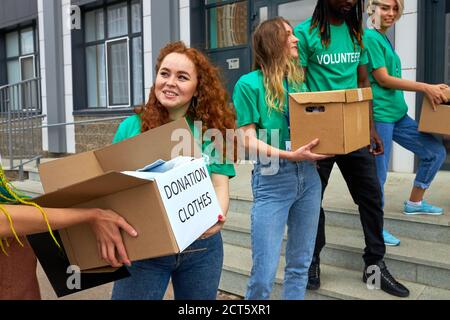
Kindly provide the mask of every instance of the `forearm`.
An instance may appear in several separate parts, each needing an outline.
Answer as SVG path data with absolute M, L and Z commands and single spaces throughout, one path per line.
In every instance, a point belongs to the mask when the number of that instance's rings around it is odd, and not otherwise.
M 261 140 L 254 136 L 250 136 L 245 139 L 245 146 L 249 153 L 253 155 L 263 155 L 267 157 L 278 157 L 282 159 L 290 159 L 291 152 L 279 149 L 269 145 Z
M 47 231 L 48 229 L 42 214 L 38 209 L 32 206 L 14 205 L 4 205 L 3 208 L 7 211 L 11 218 L 13 223 L 13 226 L 18 235 L 22 235 L 38 233 Z M 71 225 L 92 221 L 95 216 L 95 209 L 74 209 L 76 208 L 60 209 L 46 208 L 44 209 L 50 224 L 51 228 L 55 230 L 65 228 Z M 10 223 L 4 212 L 0 210 L 0 237 L 8 237 L 13 235 L 10 225 Z
M 229 208 L 229 197 L 228 188 L 227 188 L 219 186 L 215 187 L 215 191 L 223 214 L 226 218 Z
M 423 92 L 425 87 L 425 83 L 417 82 L 398 78 L 387 75 L 380 80 L 379 83 L 382 87 L 395 90 L 400 90 L 418 92 Z
M 211 176 L 212 181 L 214 186 L 214 189 L 216 194 L 223 214 L 226 216 L 229 208 L 229 178 L 230 177 L 219 174 L 213 173 Z
M 368 77 L 364 77 L 364 78 L 361 79 L 360 77 L 358 80 L 358 87 L 361 88 L 366 88 L 371 87 Z M 374 128 L 373 111 L 373 102 L 371 101 L 369 101 L 369 108 L 370 128 L 371 130 Z

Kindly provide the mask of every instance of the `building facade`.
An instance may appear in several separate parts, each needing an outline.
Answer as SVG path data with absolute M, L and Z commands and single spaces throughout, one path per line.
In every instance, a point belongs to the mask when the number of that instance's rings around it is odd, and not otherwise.
M 41 102 L 45 128 L 41 129 L 39 140 L 44 151 L 50 153 L 77 153 L 97 148 L 109 144 L 120 120 L 109 119 L 131 115 L 134 107 L 141 105 L 145 102 L 154 79 L 154 65 L 159 49 L 170 41 L 181 40 L 206 52 L 221 69 L 230 94 L 238 78 L 251 70 L 252 57 L 250 45 L 251 33 L 260 21 L 276 16 L 283 16 L 295 25 L 312 15 L 316 0 L 63 0 L 2 0 L 0 6 L 0 87 L 33 78 L 39 78 L 38 96 Z M 404 78 L 435 83 L 450 82 L 450 0 L 405 0 L 405 13 L 389 36 L 402 59 Z M 396 145 L 393 152 L 392 170 L 398 172 L 414 172 L 416 165 L 414 155 Z M 410 116 L 418 119 L 422 97 L 413 93 L 406 93 Z M 450 170 L 450 157 L 443 169 Z M 450 138 L 444 141 L 450 152 Z M 96 119 L 100 122 L 86 123 L 82 121 Z

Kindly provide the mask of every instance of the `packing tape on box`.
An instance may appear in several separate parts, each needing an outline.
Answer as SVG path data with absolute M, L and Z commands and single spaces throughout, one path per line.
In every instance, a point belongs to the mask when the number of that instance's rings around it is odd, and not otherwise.
M 358 101 L 363 101 L 363 93 L 361 88 L 359 88 L 358 90 L 357 88 L 358 97 Z

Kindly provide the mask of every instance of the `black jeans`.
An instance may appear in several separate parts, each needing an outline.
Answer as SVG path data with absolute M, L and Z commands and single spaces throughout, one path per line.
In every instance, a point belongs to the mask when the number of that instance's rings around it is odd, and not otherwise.
M 322 200 L 334 164 L 336 162 L 346 182 L 354 202 L 358 205 L 362 227 L 364 232 L 366 246 L 364 250 L 363 258 L 367 266 L 373 264 L 383 259 L 386 249 L 382 233 L 383 226 L 382 194 L 377 176 L 374 156 L 370 154 L 368 148 L 363 148 L 347 155 L 339 155 L 335 157 L 318 162 L 318 170 L 322 184 Z M 323 208 L 321 206 L 319 223 L 314 254 L 314 259 L 319 259 L 320 253 L 326 242 L 325 237 L 325 216 Z

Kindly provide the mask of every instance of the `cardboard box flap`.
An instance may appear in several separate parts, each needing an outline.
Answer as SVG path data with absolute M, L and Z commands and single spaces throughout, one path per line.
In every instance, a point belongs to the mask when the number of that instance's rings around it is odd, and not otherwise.
M 359 89 L 354 89 L 346 90 L 346 102 L 349 103 L 365 101 L 374 99 L 373 98 L 373 97 L 371 88 L 357 88 Z
M 57 190 L 80 182 L 95 177 L 104 173 L 96 158 L 95 154 L 91 151 L 74 155 L 72 156 L 41 164 L 39 167 L 40 177 L 45 193 L 49 193 Z
M 346 94 L 345 90 L 336 90 L 334 91 L 313 92 L 295 93 L 289 95 L 298 103 L 301 104 L 334 103 L 339 102 L 346 103 Z
M 143 167 L 159 159 L 165 160 L 169 160 L 179 155 L 197 157 L 201 157 L 201 152 L 194 140 L 189 126 L 184 118 L 148 131 L 139 135 L 94 152 L 104 172 L 111 171 L 134 171 Z M 131 153 L 134 156 L 130 157 Z
M 112 194 L 151 182 L 115 172 L 111 172 L 100 176 L 92 178 L 87 180 L 44 195 L 32 200 L 44 207 L 57 208 L 72 207 L 78 204 L 86 202 L 107 195 Z

